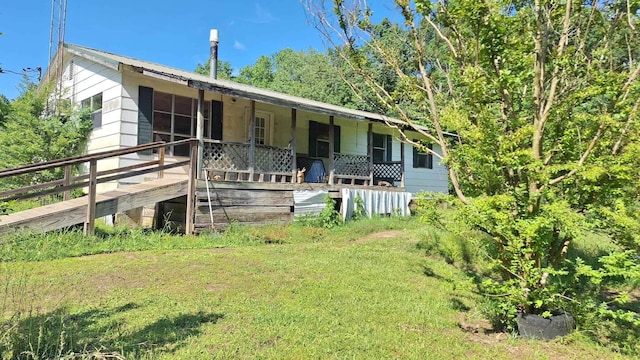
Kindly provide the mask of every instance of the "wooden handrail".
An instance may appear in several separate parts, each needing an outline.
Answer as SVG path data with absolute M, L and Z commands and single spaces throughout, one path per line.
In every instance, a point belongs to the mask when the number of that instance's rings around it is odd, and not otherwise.
M 0 178 L 19 175 L 27 173 L 49 169 L 69 165 L 74 165 L 79 164 L 93 160 L 99 160 L 128 154 L 132 153 L 175 145 L 179 145 L 189 143 L 195 140 L 189 139 L 182 140 L 168 143 L 162 142 L 157 142 L 121 149 L 100 152 L 84 155 L 49 161 L 26 165 L 19 167 L 10 169 L 0 170 Z
M 158 171 L 158 177 L 162 178 L 164 170 L 189 164 L 191 169 L 195 167 L 194 161 L 198 160 L 193 156 L 197 143 L 197 139 L 185 139 L 169 143 L 157 142 L 121 149 L 90 154 L 38 163 L 0 171 L 0 178 L 22 175 L 50 169 L 64 167 L 64 178 L 41 184 L 30 185 L 17 189 L 13 189 L 0 192 L 0 196 L 9 196 L 13 199 L 25 198 L 63 192 L 65 201 L 69 198 L 70 190 L 80 188 L 88 187 L 87 219 L 84 226 L 85 234 L 92 235 L 95 228 L 96 196 L 96 185 L 101 183 Z M 97 167 L 98 160 L 154 149 L 160 149 L 157 160 L 148 161 L 141 163 L 98 172 Z M 169 146 L 181 145 L 184 144 L 191 144 L 191 154 L 190 159 L 169 164 L 165 164 L 164 149 Z M 71 177 L 71 166 L 80 164 L 89 162 L 89 174 Z M 195 179 L 195 171 L 190 169 L 190 181 L 193 185 Z M 187 223 L 192 229 L 192 219 L 187 219 Z M 188 194 L 189 201 L 193 201 L 193 194 Z M 28 192 L 44 188 L 49 188 L 32 193 Z

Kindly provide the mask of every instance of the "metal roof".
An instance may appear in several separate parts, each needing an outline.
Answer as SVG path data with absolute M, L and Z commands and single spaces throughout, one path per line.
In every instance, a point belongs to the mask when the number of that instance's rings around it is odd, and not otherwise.
M 407 125 L 403 121 L 380 114 L 357 110 L 281 93 L 227 80 L 217 79 L 187 71 L 111 53 L 78 45 L 64 43 L 64 49 L 72 54 L 83 57 L 116 70 L 122 70 L 122 65 L 127 65 L 146 75 L 176 82 L 195 88 L 219 92 L 233 96 L 255 100 L 276 105 L 285 106 L 301 110 L 357 120 L 367 120 L 392 123 L 396 125 Z

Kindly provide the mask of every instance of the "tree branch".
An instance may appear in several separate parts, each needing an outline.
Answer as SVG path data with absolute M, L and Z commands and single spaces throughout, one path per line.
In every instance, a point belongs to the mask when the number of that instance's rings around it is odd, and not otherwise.
M 585 162 L 588 157 L 600 138 L 606 126 L 604 122 L 600 124 L 600 125 L 594 136 L 591 140 L 587 148 L 580 158 L 574 169 L 573 169 L 567 173 L 556 178 L 552 179 L 548 182 L 548 185 L 552 186 L 576 174 L 579 168 L 584 165 Z

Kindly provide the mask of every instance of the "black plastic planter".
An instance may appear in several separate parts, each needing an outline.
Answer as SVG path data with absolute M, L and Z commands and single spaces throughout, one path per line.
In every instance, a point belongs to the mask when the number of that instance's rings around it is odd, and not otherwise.
M 549 340 L 558 337 L 567 335 L 573 330 L 575 323 L 571 314 L 563 312 L 547 318 L 534 314 L 525 314 L 519 313 L 517 321 L 519 334 L 524 338 Z

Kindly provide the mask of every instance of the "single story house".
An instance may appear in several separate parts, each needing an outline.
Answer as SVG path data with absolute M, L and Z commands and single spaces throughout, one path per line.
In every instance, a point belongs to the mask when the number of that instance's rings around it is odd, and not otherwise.
M 402 125 L 400 121 L 378 114 L 360 111 L 219 79 L 78 45 L 62 44 L 44 77 L 44 81 L 57 81 L 62 97 L 91 110 L 94 127 L 88 145 L 88 153 L 124 148 L 157 141 L 173 142 L 196 137 L 201 138 L 198 179 L 214 179 L 228 187 L 249 182 L 282 183 L 297 185 L 297 170 L 305 167 L 302 182 L 309 184 L 380 189 L 382 184 L 413 194 L 424 191 L 448 192 L 448 178 L 445 166 L 432 156 L 402 142 L 397 130 L 387 124 Z M 121 156 L 99 166 L 105 169 L 128 166 L 157 157 L 157 153 L 142 152 Z M 171 145 L 166 150 L 166 162 L 189 156 L 188 145 Z M 124 184 L 120 182 L 100 184 L 103 190 L 110 190 Z M 417 132 L 409 135 L 416 139 L 422 138 Z M 187 174 L 186 168 L 173 172 Z M 203 118 L 198 122 L 199 111 Z M 133 178 L 132 182 L 145 180 Z

